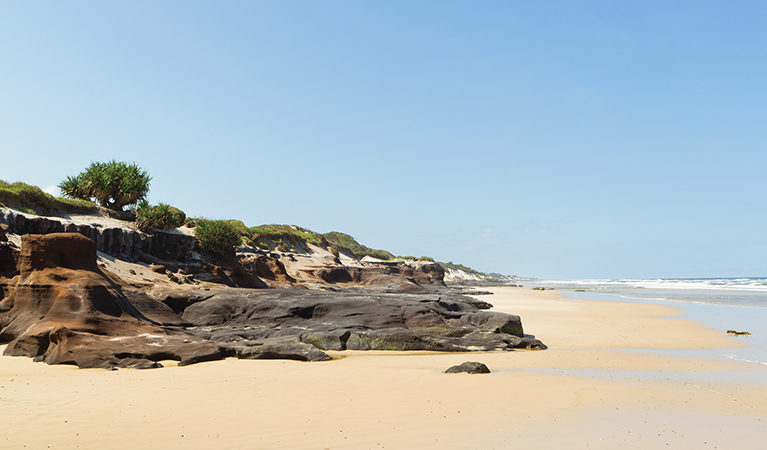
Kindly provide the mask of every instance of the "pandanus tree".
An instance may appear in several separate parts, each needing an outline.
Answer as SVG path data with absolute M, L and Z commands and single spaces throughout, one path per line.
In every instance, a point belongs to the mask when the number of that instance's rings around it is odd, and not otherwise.
M 73 177 L 69 177 L 58 185 L 65 196 L 75 199 L 94 201 L 107 208 L 117 211 L 122 211 L 125 206 L 134 205 L 145 199 L 149 191 L 149 186 L 151 179 L 150 175 L 134 163 L 130 164 L 113 160 L 108 162 L 94 162 L 84 171 Z

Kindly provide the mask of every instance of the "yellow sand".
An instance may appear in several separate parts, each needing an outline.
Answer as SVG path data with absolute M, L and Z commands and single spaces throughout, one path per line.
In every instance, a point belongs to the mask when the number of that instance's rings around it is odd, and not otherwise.
M 760 449 L 767 429 L 767 371 L 759 366 L 727 361 L 666 356 L 648 349 L 715 349 L 741 345 L 741 341 L 690 321 L 657 317 L 679 315 L 673 308 L 651 305 L 568 300 L 551 291 L 542 292 L 516 288 L 498 288 L 488 299 L 498 310 L 521 314 L 526 331 L 550 345 L 550 350 L 460 354 L 379 352 L 338 352 L 335 361 L 320 363 L 232 360 L 156 370 L 86 370 L 35 363 L 25 358 L 0 357 L 0 449 L 134 449 L 147 448 L 170 449 L 474 449 L 545 448 L 592 449 L 722 448 Z M 485 362 L 494 372 L 488 375 L 442 374 L 447 367 L 468 360 Z M 762 382 L 735 383 L 715 380 L 741 379 L 745 373 Z

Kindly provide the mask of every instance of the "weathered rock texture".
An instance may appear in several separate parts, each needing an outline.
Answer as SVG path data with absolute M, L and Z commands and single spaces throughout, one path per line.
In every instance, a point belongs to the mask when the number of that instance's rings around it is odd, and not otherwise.
M 257 359 L 279 358 L 312 361 L 329 360 L 328 350 L 428 350 L 445 351 L 506 350 L 518 348 L 544 349 L 542 342 L 524 336 L 519 316 L 482 310 L 482 303 L 468 297 L 443 294 L 394 294 L 361 292 L 334 292 L 294 289 L 225 289 L 204 291 L 190 287 L 141 289 L 129 285 L 110 272 L 101 269 L 96 262 L 96 243 L 77 232 L 22 236 L 22 251 L 11 255 L 16 270 L 0 280 L 0 342 L 8 342 L 5 355 L 26 356 L 52 364 L 75 364 L 81 367 L 117 368 L 124 367 L 149 368 L 166 359 L 177 360 L 181 365 L 233 356 Z
M 443 279 L 444 271 L 439 264 L 428 262 L 385 261 L 376 262 L 366 262 L 360 266 L 326 265 L 306 268 L 302 270 L 302 278 L 312 279 L 333 285 L 338 284 L 347 284 L 373 288 L 377 291 L 388 293 L 432 293 L 435 287 L 445 287 Z
M 275 338 L 309 344 L 321 350 L 427 350 L 441 351 L 504 350 L 519 348 L 544 349 L 544 345 L 539 341 L 524 336 L 520 318 L 514 315 L 480 310 L 466 298 L 441 295 L 378 294 L 288 290 L 261 291 L 223 291 L 185 308 L 181 317 L 197 326 L 197 332 L 209 333 L 210 338 L 233 349 L 239 354 L 248 349 Z
M 20 235 L 29 234 L 70 233 L 74 232 L 84 235 L 95 242 L 97 250 L 102 252 L 127 261 L 137 261 L 142 255 L 147 255 L 164 260 L 186 261 L 190 259 L 192 251 L 195 245 L 195 237 L 183 234 L 159 232 L 149 235 L 127 228 L 106 228 L 96 225 L 77 225 L 52 217 L 37 216 L 33 217 L 18 213 L 10 209 L 0 208 L 0 224 L 6 224 L 9 232 Z
M 296 279 L 290 276 L 287 271 L 284 264 L 277 258 L 273 257 L 268 254 L 258 253 L 240 253 L 236 256 L 244 269 L 260 278 L 273 281 L 284 285 L 288 285 L 296 282 Z
M 165 305 L 126 285 L 114 276 L 100 270 L 96 263 L 96 246 L 93 241 L 77 233 L 53 233 L 45 235 L 23 235 L 19 264 L 20 274 L 11 280 L 11 293 L 0 301 L 0 341 L 9 342 L 4 354 L 15 356 L 27 356 L 52 364 L 75 364 L 81 367 L 155 367 L 157 361 L 168 359 L 178 360 L 182 364 L 223 358 L 227 351 L 216 344 L 183 331 L 184 321 Z

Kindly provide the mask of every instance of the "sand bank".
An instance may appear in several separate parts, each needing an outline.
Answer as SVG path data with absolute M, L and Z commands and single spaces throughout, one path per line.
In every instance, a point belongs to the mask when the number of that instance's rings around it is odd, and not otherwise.
M 663 306 L 564 299 L 556 293 L 503 287 L 487 298 L 498 310 L 521 314 L 526 331 L 551 346 L 550 350 L 460 354 L 375 352 L 343 352 L 332 355 L 340 359 L 320 364 L 285 361 L 225 361 L 147 371 L 108 371 L 46 366 L 24 358 L 0 357 L 0 448 L 102 449 L 167 448 L 202 449 L 367 449 L 390 448 L 459 449 L 556 448 L 700 448 L 760 448 L 767 425 L 767 370 L 742 363 L 667 355 L 651 349 L 714 349 L 742 345 L 740 341 L 690 321 L 673 318 L 679 311 Z M 445 375 L 442 370 L 467 360 L 484 361 L 494 372 L 488 375 Z M 762 370 L 761 383 L 728 382 L 743 373 Z

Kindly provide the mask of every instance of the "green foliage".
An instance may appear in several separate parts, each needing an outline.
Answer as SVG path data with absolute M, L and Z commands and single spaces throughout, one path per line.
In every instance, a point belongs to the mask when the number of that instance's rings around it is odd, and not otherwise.
M 203 250 L 210 253 L 221 255 L 225 255 L 232 252 L 234 247 L 242 243 L 242 236 L 236 225 L 231 222 L 233 221 L 199 219 L 195 228 L 195 234 L 199 247 Z
M 87 169 L 76 176 L 70 177 L 60 183 L 59 187 L 65 196 L 75 199 L 90 200 L 97 202 L 103 206 L 121 212 L 125 206 L 136 204 L 145 198 L 148 193 L 151 179 L 148 173 L 135 164 L 129 164 L 113 160 L 105 163 L 100 162 L 92 163 Z
M 398 261 L 422 261 L 435 262 L 435 260 L 431 257 L 426 256 L 422 256 L 419 258 L 412 256 L 398 256 L 391 259 Z
M 486 275 L 485 274 L 466 266 L 459 264 L 454 264 L 452 261 L 447 263 L 439 262 L 438 264 L 444 268 L 442 269 L 449 270 L 447 269 L 460 270 L 466 272 L 466 273 L 482 277 Z
M 0 202 L 10 207 L 16 208 L 24 212 L 35 214 L 40 213 L 52 212 L 85 213 L 93 211 L 96 207 L 93 203 L 81 200 L 76 200 L 61 198 L 57 198 L 43 191 L 39 187 L 20 182 L 8 183 L 4 181 L 0 180 Z
M 236 229 L 238 233 L 242 236 L 250 236 L 251 233 L 249 229 L 242 221 L 238 220 L 225 220 L 222 222 L 226 222 Z
M 310 230 L 296 226 L 290 225 L 283 225 L 269 224 L 250 228 L 250 241 L 255 245 L 265 244 L 282 252 L 295 251 L 298 249 L 306 249 L 308 244 L 314 245 L 323 248 L 327 248 L 329 244 L 323 235 L 315 233 Z
M 360 244 L 350 235 L 338 232 L 330 232 L 323 235 L 330 244 L 336 245 L 339 250 L 352 255 L 355 259 L 361 259 L 367 256 L 383 260 L 390 260 L 394 258 L 394 255 L 387 251 L 374 249 L 368 247 Z
M 183 224 L 186 218 L 185 213 L 179 209 L 164 203 L 152 206 L 147 201 L 140 201 L 135 211 L 137 217 L 136 224 L 140 231 L 147 233 L 151 233 L 155 230 L 168 231 L 176 228 Z

